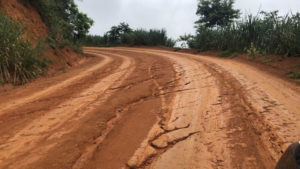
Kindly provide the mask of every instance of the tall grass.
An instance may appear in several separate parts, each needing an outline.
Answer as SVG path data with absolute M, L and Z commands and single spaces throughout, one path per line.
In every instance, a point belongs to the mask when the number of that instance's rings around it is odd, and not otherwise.
M 29 41 L 24 38 L 23 34 L 23 28 L 20 23 L 16 23 L 6 16 L 0 13 L 0 83 L 6 83 L 21 84 L 25 83 L 34 78 L 35 78 L 41 74 L 46 70 L 48 65 L 48 61 L 39 57 L 41 54 L 42 49 L 40 44 L 35 47 L 32 46 Z
M 197 29 L 197 34 L 192 38 L 188 41 L 191 48 L 196 48 L 202 50 L 228 50 L 241 52 L 245 52 L 251 48 L 255 48 L 259 53 L 264 54 L 276 54 L 290 56 L 300 56 L 300 13 L 293 14 L 289 14 L 284 16 L 279 16 L 277 11 L 272 12 L 260 12 L 260 14 L 256 16 L 250 14 L 243 19 L 225 27 L 209 28 L 200 25 Z

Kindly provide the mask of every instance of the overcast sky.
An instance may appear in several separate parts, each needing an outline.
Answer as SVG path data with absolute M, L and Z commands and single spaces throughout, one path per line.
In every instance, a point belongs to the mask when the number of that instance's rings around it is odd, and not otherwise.
M 165 28 L 170 36 L 175 39 L 186 33 L 194 34 L 195 30 L 194 27 L 194 23 L 198 18 L 195 14 L 197 7 L 197 0 L 75 0 L 78 5 L 80 10 L 88 14 L 95 22 L 90 32 L 92 34 L 102 35 L 109 30 L 111 26 L 117 25 L 121 22 L 126 22 L 133 28 L 144 28 L 148 29 L 153 28 Z M 300 0 L 236 0 L 235 7 L 236 9 L 240 9 L 242 13 L 249 12 L 256 14 L 259 9 L 268 11 L 273 10 L 279 10 L 282 15 L 289 12 L 300 12 Z

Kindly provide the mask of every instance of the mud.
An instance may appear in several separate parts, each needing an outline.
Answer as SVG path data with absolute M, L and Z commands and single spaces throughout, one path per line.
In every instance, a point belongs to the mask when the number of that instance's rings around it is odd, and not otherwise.
M 241 62 L 210 57 L 159 50 L 136 48 L 84 48 L 86 53 L 95 56 L 91 60 L 69 72 L 45 79 L 40 79 L 24 87 L 20 87 L 2 93 L 0 100 L 0 168 L 7 169 L 38 169 L 42 168 L 53 169 L 108 169 L 131 168 L 171 169 L 194 168 L 239 168 L 243 169 L 258 168 L 272 169 L 289 144 L 300 140 L 300 126 L 299 87 Z

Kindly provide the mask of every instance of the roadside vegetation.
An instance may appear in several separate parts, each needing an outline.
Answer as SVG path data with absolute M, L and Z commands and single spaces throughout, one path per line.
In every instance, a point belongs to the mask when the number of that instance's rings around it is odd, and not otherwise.
M 240 11 L 233 9 L 234 0 L 199 0 L 197 14 L 200 18 L 196 23 L 196 36 L 189 36 L 187 40 L 190 47 L 203 51 L 211 50 L 220 51 L 226 51 L 229 53 L 236 53 L 236 52 L 249 54 L 253 58 L 259 54 L 295 56 L 300 56 L 300 13 L 293 14 L 291 13 L 284 16 L 279 16 L 278 11 L 267 12 L 262 11 L 255 15 L 250 14 L 240 18 Z M 188 36 L 182 36 L 182 39 L 186 38 Z
M 62 48 L 65 46 L 69 46 L 73 48 L 78 51 L 81 51 L 82 42 L 85 38 L 89 30 L 93 24 L 93 20 L 89 18 L 86 14 L 80 12 L 77 6 L 73 0 L 63 0 L 65 1 L 57 0 L 32 0 L 28 3 L 30 3 L 37 9 L 46 25 L 47 25 L 50 31 L 48 36 L 47 41 L 51 46 L 53 48 L 59 47 Z M 25 0 L 21 0 L 24 4 L 29 2 Z
M 120 23 L 118 26 L 114 26 L 110 28 L 112 29 L 103 35 L 105 36 L 93 35 L 88 35 L 83 43 L 88 46 L 101 46 L 105 47 L 112 46 L 163 46 L 172 47 L 175 45 L 175 41 L 170 38 L 167 37 L 167 33 L 164 29 L 158 30 L 160 29 L 152 29 L 148 30 L 140 29 L 133 30 L 128 24 L 124 23 Z
M 25 0 L 18 0 L 25 5 L 31 4 L 37 9 L 49 29 L 49 34 L 47 38 L 35 44 L 33 44 L 28 40 L 24 34 L 24 26 L 19 22 L 14 21 L 4 14 L 0 12 L 0 84 L 10 83 L 16 85 L 25 83 L 43 74 L 48 69 L 48 65 L 50 61 L 42 57 L 43 52 L 48 46 L 54 49 L 60 48 L 64 48 L 64 46 L 68 46 L 72 47 L 79 52 L 81 51 L 81 45 L 93 22 L 87 15 L 80 12 L 73 0 L 67 0 L 63 1 L 59 0 L 33 0 L 29 1 Z
M 46 70 L 47 70 L 47 66 L 49 61 L 40 57 L 42 53 L 42 44 L 40 43 L 34 47 L 27 39 L 23 37 L 24 32 L 21 23 L 15 22 L 0 12 L 0 83 L 2 84 L 6 83 L 21 84 L 28 82 L 31 79 L 35 78 L 41 74 Z

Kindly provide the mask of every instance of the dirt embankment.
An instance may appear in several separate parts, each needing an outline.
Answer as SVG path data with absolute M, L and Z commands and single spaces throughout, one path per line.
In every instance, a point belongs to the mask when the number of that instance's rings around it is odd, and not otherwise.
M 22 3 L 18 0 L 0 0 L 0 8 L 3 13 L 7 15 L 15 21 L 20 22 L 24 26 L 25 36 L 33 45 L 37 45 L 38 41 L 44 40 L 47 38 L 49 31 L 38 12 L 36 10 L 30 3 Z M 52 60 L 52 64 L 50 64 L 50 69 L 47 75 L 52 75 L 58 72 L 64 71 L 68 68 L 76 66 L 80 64 L 85 61 L 85 57 L 81 54 L 75 52 L 72 48 L 68 47 L 64 47 L 63 49 L 53 49 L 50 47 L 46 46 L 44 51 L 42 57 Z

